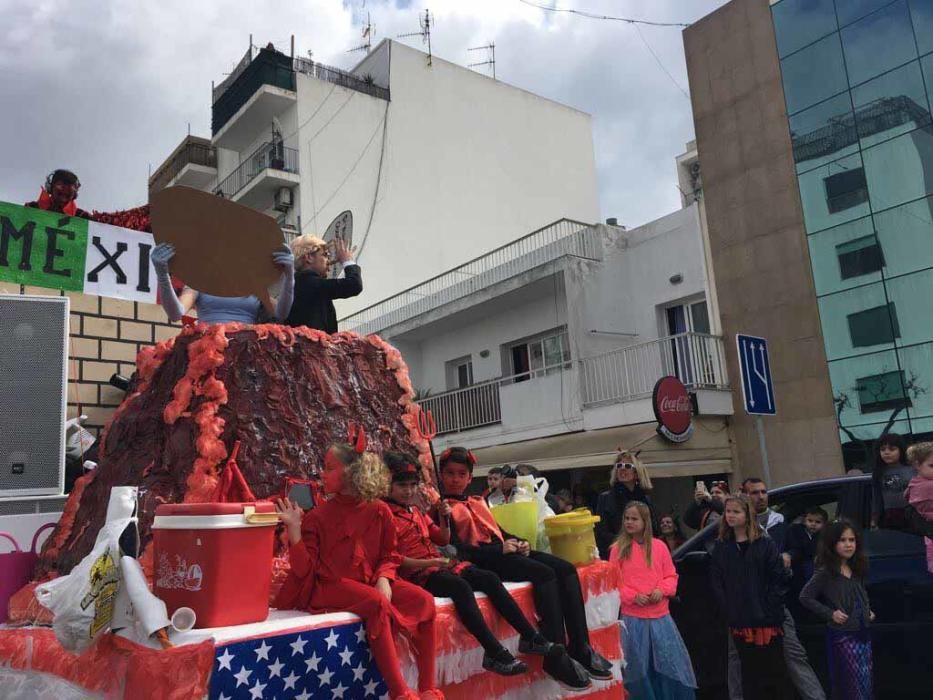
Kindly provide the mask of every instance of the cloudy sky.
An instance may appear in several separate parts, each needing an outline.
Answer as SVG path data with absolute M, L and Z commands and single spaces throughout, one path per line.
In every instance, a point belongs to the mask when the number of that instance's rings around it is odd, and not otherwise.
M 0 45 L 0 86 L 4 107 L 0 112 L 0 200 L 19 202 L 34 199 L 47 172 L 59 166 L 76 170 L 84 181 L 79 203 L 87 209 L 112 210 L 144 204 L 149 167 L 156 168 L 187 133 L 210 136 L 210 81 L 220 82 L 246 50 L 251 33 L 256 44 L 286 47 L 294 33 L 297 53 L 312 51 L 315 60 L 348 69 L 362 56 L 346 50 L 360 43 L 361 21 L 369 12 L 376 27 L 376 40 L 418 30 L 418 12 L 426 3 L 437 18 L 431 41 L 437 56 L 464 65 L 484 58 L 465 49 L 495 41 L 498 79 L 592 113 L 602 213 L 632 227 L 679 207 L 674 160 L 693 135 L 681 33 L 679 28 L 641 27 L 627 24 L 546 12 L 514 0 L 327 0 L 0 0 L 6 38 Z M 689 23 L 704 16 L 727 0 L 535 0 L 540 4 L 657 21 Z M 667 76 L 644 43 L 648 43 L 671 76 Z M 402 40 L 420 47 L 418 38 Z

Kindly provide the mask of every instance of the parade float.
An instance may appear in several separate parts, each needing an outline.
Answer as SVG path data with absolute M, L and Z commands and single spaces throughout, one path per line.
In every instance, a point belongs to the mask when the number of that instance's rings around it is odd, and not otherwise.
M 191 324 L 179 329 L 178 336 L 140 350 L 127 395 L 100 436 L 97 468 L 80 478 L 33 565 L 29 582 L 10 597 L 7 624 L 0 628 L 0 693 L 3 697 L 238 698 L 384 697 L 387 690 L 372 660 L 360 620 L 349 613 L 314 614 L 266 607 L 288 571 L 287 553 L 261 505 L 304 484 L 313 492 L 327 446 L 346 437 L 349 424 L 364 428 L 373 451 L 404 450 L 418 455 L 428 501 L 435 497 L 431 452 L 402 355 L 378 337 L 263 324 Z M 176 623 L 173 609 L 165 609 L 167 639 L 100 621 L 83 650 L 65 649 L 52 611 L 41 603 L 43 587 L 79 570 L 107 530 L 109 502 L 118 487 L 134 487 L 133 544 L 123 555 L 134 559 L 154 593 L 173 588 L 182 593 L 165 597 L 173 604 L 211 594 L 204 562 L 157 559 L 152 525 L 176 503 L 194 506 L 185 512 L 232 527 L 267 526 L 269 551 L 258 563 L 223 573 L 227 584 L 247 586 L 260 580 L 262 618 L 214 627 Z M 152 303 L 156 301 L 149 253 L 156 241 L 150 231 L 148 207 L 112 214 L 94 214 L 91 221 L 0 203 L 3 237 L 0 280 Z M 437 599 L 437 683 L 448 698 L 560 698 L 566 692 L 542 671 L 539 657 L 526 658 L 531 671 L 516 677 L 497 676 L 482 669 L 482 648 L 460 623 L 449 600 Z M 592 647 L 614 663 L 614 680 L 595 683 L 581 698 L 622 698 L 618 579 L 615 567 L 599 560 L 579 566 Z M 233 237 L 214 249 L 211 267 L 248 280 L 249 258 L 238 254 L 235 231 L 218 232 Z M 483 599 L 479 603 L 488 623 L 506 647 L 517 654 L 518 636 Z M 91 573 L 97 611 L 107 585 L 115 597 L 128 582 L 116 573 L 105 574 Z M 534 600 L 529 584 L 507 584 L 525 614 L 534 620 Z M 404 639 L 398 639 L 403 672 L 409 680 L 417 672 Z M 31 256 L 52 261 L 57 275 L 44 274 L 42 265 L 21 264 Z M 25 250 L 27 233 L 39 243 Z M 148 590 L 138 594 L 150 602 L 157 599 Z M 118 249 L 123 255 L 119 269 L 114 264 Z

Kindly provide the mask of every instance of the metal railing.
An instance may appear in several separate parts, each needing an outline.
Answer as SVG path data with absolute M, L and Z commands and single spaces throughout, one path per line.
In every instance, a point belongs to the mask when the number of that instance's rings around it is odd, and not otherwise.
M 421 407 L 431 411 L 436 421 L 438 434 L 459 432 L 502 422 L 500 392 L 502 386 L 524 382 L 544 375 L 571 369 L 572 363 L 569 362 L 541 368 L 515 375 L 493 379 L 466 387 L 426 397 L 418 402 Z
M 582 401 L 584 407 L 605 403 L 619 402 L 650 396 L 657 381 L 662 376 L 675 375 L 689 388 L 728 389 L 723 341 L 721 337 L 696 333 L 684 333 L 632 345 L 595 356 L 580 360 Z
M 363 93 L 386 101 L 390 101 L 390 93 L 389 89 L 375 84 L 371 78 L 362 78 L 342 70 L 304 58 L 296 57 L 293 62 L 294 70 L 321 80 Z
M 213 168 L 217 168 L 216 150 L 211 144 L 192 141 L 188 141 L 156 172 L 149 185 L 150 196 L 165 188 L 187 164 L 194 164 Z
M 267 142 L 262 145 L 248 157 L 228 176 L 221 182 L 216 191 L 222 193 L 225 198 L 232 198 L 242 189 L 266 169 L 271 169 L 298 174 L 298 151 L 284 146 L 280 143 L 274 144 Z
M 551 224 L 477 258 L 349 316 L 341 320 L 342 327 L 363 334 L 374 333 L 500 282 L 506 281 L 522 273 L 568 255 L 600 261 L 602 254 L 598 230 L 594 227 L 584 223 L 567 219 L 561 219 Z

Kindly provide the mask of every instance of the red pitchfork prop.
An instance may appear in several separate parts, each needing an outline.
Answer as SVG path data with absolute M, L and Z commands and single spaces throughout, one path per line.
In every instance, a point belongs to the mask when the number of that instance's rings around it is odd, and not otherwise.
M 418 410 L 417 432 L 419 436 L 428 442 L 432 459 L 436 486 L 439 496 L 441 488 L 439 469 L 432 440 L 436 436 L 437 432 L 436 422 L 430 410 L 423 409 L 419 405 Z

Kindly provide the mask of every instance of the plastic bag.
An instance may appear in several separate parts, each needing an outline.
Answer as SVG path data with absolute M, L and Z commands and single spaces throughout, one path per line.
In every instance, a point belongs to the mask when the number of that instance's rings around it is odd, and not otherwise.
M 53 627 L 56 637 L 64 648 L 79 653 L 89 647 L 102 632 L 110 628 L 122 579 L 119 563 L 120 559 L 119 540 L 123 531 L 135 518 L 110 521 L 102 527 L 92 550 L 69 574 L 38 585 L 35 594 L 40 603 L 53 612 Z
M 544 477 L 536 478 L 530 475 L 517 477 L 516 488 L 516 496 L 512 501 L 531 500 L 537 502 L 537 536 L 535 549 L 539 551 L 550 552 L 549 540 L 547 536 L 544 522 L 546 518 L 556 515 L 545 500 L 550 485 Z

